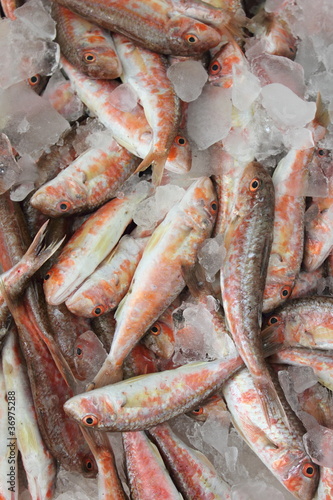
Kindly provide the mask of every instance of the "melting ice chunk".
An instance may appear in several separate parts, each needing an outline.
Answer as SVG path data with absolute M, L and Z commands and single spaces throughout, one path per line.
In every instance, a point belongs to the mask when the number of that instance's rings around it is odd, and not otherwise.
M 187 128 L 189 137 L 194 141 L 199 149 L 206 149 L 216 142 L 226 137 L 231 127 L 231 116 L 232 106 L 230 89 L 226 89 L 210 85 L 206 85 L 203 90 L 199 98 L 195 101 L 189 104 L 188 111 L 188 115 Z
M 283 134 L 283 142 L 287 149 L 292 149 L 301 150 L 310 148 L 314 147 L 314 144 L 312 132 L 308 129 L 304 128 L 298 128 L 292 129 L 287 134 Z
M 223 257 L 223 253 L 225 252 L 221 237 L 220 235 L 215 238 L 211 238 L 206 240 L 204 244 L 198 253 L 198 259 L 201 265 L 205 270 L 206 278 L 208 282 L 213 282 L 216 274 L 222 266 Z
M 0 130 L 8 136 L 13 146 L 21 156 L 25 153 L 30 154 L 49 147 L 55 143 L 63 133 L 63 132 L 69 128 L 69 123 L 58 113 L 54 109 L 46 100 L 39 96 L 27 85 L 24 82 L 14 85 L 0 93 Z M 23 121 L 24 127 L 21 126 Z
M 15 11 L 16 18 L 22 21 L 29 27 L 30 31 L 34 31 L 36 37 L 41 38 L 50 39 L 54 39 L 56 35 L 56 23 L 46 9 L 42 1 L 40 0 L 30 0 L 17 9 Z
M 188 60 L 174 64 L 168 68 L 167 75 L 173 85 L 175 91 L 179 98 L 185 102 L 190 102 L 195 100 L 200 96 L 202 89 L 208 78 L 207 73 L 201 63 L 200 61 Z
M 294 390 L 298 393 L 302 393 L 302 392 L 316 384 L 318 380 L 314 373 L 313 369 L 311 367 L 289 366 L 288 370 Z
M 279 83 L 287 87 L 300 97 L 303 98 L 305 93 L 304 70 L 301 64 L 295 62 L 286 57 L 269 54 L 262 54 L 251 60 L 251 67 L 255 75 L 259 78 L 261 85 L 265 86 L 274 83 Z
M 84 113 L 84 106 L 82 102 L 74 92 L 69 81 L 65 79 L 61 71 L 56 71 L 49 80 L 45 89 L 42 97 L 50 102 L 54 109 L 62 115 L 67 121 L 74 121 L 80 118 Z
M 233 76 L 232 95 L 232 99 L 233 105 L 241 111 L 248 109 L 251 105 L 257 98 L 261 90 L 260 82 L 258 78 L 244 67 L 244 65 L 233 65 Z
M 284 500 L 285 498 L 282 492 L 278 491 L 275 487 L 269 485 L 265 482 L 258 480 L 250 480 L 238 485 L 233 486 L 231 492 L 231 500 L 266 500 L 270 498 L 276 500 Z
M 111 92 L 110 97 L 110 101 L 115 108 L 125 112 L 131 112 L 137 105 L 138 101 L 138 97 L 132 86 L 127 83 L 125 83 L 118 86 Z
M 286 86 L 279 83 L 273 83 L 262 88 L 262 104 L 265 108 L 268 114 L 278 126 L 281 126 L 287 128 L 302 128 L 314 118 L 316 111 L 316 104 L 313 102 L 306 102 L 300 98 Z

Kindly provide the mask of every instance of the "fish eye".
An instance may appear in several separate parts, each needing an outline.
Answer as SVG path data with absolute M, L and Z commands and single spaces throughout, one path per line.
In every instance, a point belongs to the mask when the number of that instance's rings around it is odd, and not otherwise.
M 217 212 L 218 206 L 216 201 L 212 201 L 214 202 L 211 202 L 210 207 L 212 213 L 215 214 Z
M 96 61 L 96 56 L 92 53 L 88 52 L 86 53 L 85 53 L 83 57 L 84 61 L 88 63 L 92 63 Z
M 64 213 L 71 209 L 72 206 L 70 202 L 64 200 L 60 202 L 59 202 L 56 208 L 58 210 L 59 210 Z
M 86 415 L 86 416 L 82 418 L 82 422 L 86 425 L 90 427 L 96 426 L 98 424 L 98 420 L 96 416 L 94 415 Z
M 329 150 L 325 149 L 318 149 L 317 151 L 317 155 L 322 158 L 325 157 L 329 156 Z
M 159 324 L 157 323 L 155 323 L 150 329 L 150 333 L 151 333 L 156 336 L 158 336 L 161 332 L 161 328 Z
M 44 281 L 47 281 L 50 277 L 51 276 L 50 273 L 47 273 L 44 277 Z
M 76 352 L 76 353 L 78 357 L 82 357 L 83 352 L 81 348 L 79 347 L 77 347 Z
M 291 286 L 287 285 L 282 288 L 280 292 L 281 298 L 285 298 L 289 297 L 289 296 L 291 293 Z
M 259 188 L 261 183 L 259 179 L 257 178 L 255 178 L 251 180 L 250 185 L 250 191 L 252 192 L 256 192 Z
M 192 34 L 187 34 L 186 36 L 185 34 L 185 39 L 189 44 L 193 44 L 197 43 L 199 39 L 198 38 L 196 35 Z
M 92 460 L 88 458 L 88 459 L 85 460 L 85 468 L 87 471 L 91 471 L 94 470 L 94 464 L 93 460 Z
M 271 316 L 268 321 L 268 325 L 270 326 L 279 322 L 279 320 L 277 316 Z
M 98 305 L 93 311 L 92 313 L 95 317 L 99 316 L 104 313 L 105 309 L 102 305 Z
M 315 474 L 316 470 L 314 466 L 311 462 L 310 462 L 303 464 L 302 471 L 303 475 L 309 478 L 312 478 Z
M 192 409 L 192 414 L 197 415 L 201 415 L 203 412 L 203 407 L 199 407 L 197 408 L 193 410 Z
M 28 79 L 28 83 L 33 87 L 37 85 L 40 81 L 40 79 L 41 79 L 39 74 L 37 74 Z
M 175 141 L 177 145 L 184 146 L 187 142 L 187 140 L 182 136 L 178 135 L 176 136 L 174 141 Z
M 210 66 L 209 69 L 209 73 L 213 75 L 217 74 L 221 70 L 221 66 L 219 62 L 217 61 L 213 61 Z

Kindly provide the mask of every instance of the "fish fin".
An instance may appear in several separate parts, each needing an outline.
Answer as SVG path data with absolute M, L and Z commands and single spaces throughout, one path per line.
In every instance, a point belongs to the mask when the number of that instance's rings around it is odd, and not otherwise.
M 314 120 L 315 122 L 324 127 L 327 128 L 330 122 L 330 119 L 328 111 L 324 106 L 321 95 L 318 91 L 316 102 L 316 112 Z
M 34 262 L 36 270 L 38 269 L 55 253 L 65 240 L 66 236 L 64 236 L 61 240 L 57 242 L 52 242 L 48 247 L 42 246 L 42 244 L 46 234 L 46 230 L 49 220 L 47 220 L 40 228 L 28 249 L 23 258 L 29 259 L 31 258 Z
M 253 381 L 258 392 L 259 397 L 262 409 L 264 413 L 267 423 L 269 427 L 273 424 L 275 424 L 277 418 L 281 417 L 288 428 L 290 429 L 290 427 L 288 419 L 282 404 L 276 391 L 273 381 L 270 379 L 255 377 Z
M 152 165 L 153 169 L 153 174 L 152 181 L 154 186 L 158 186 L 161 182 L 164 170 L 165 163 L 167 159 L 168 153 L 166 152 L 162 153 L 152 150 L 148 154 L 142 161 L 138 166 L 134 173 L 135 174 L 141 171 L 145 170 Z
M 91 382 L 86 386 L 86 391 L 88 391 L 116 383 L 122 380 L 123 376 L 123 372 L 122 365 L 115 366 L 113 362 L 108 357 L 104 362 L 101 368 L 97 374 Z

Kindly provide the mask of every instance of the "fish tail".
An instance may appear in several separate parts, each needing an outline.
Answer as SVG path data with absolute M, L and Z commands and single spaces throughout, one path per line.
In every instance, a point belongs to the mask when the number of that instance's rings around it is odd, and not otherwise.
M 270 378 L 269 380 L 265 379 L 259 378 L 259 380 L 253 379 L 260 398 L 260 402 L 268 425 L 270 426 L 275 424 L 277 419 L 281 417 L 288 428 L 290 428 L 288 419 L 285 411 L 277 393 L 273 382 Z
M 48 247 L 42 246 L 45 236 L 47 227 L 49 220 L 42 225 L 28 249 L 24 256 L 25 260 L 31 260 L 31 264 L 34 271 L 38 270 L 57 250 L 61 245 L 64 241 L 65 237 L 61 240 L 57 242 L 52 242 Z
M 108 357 L 104 362 L 100 370 L 92 381 L 86 386 L 86 391 L 88 391 L 102 387 L 121 381 L 123 377 L 123 372 L 122 365 L 115 365 Z
M 167 157 L 167 153 L 165 152 L 161 153 L 156 151 L 151 151 L 142 161 L 137 168 L 134 173 L 138 173 L 139 172 L 147 169 L 151 164 L 153 167 L 153 175 L 152 180 L 154 185 L 157 186 L 161 183 L 161 181 L 163 174 L 165 164 Z

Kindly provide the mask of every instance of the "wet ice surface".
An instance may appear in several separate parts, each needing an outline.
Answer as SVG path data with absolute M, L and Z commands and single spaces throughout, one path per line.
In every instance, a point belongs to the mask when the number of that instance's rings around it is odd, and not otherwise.
M 189 102 L 193 101 L 199 97 L 208 78 L 207 74 L 200 61 L 189 60 L 187 61 L 182 61 L 174 64 L 168 68 L 167 75 L 174 87 L 175 91 L 179 98 L 185 102 Z
M 32 154 L 47 148 L 56 143 L 59 138 L 69 127 L 69 123 L 58 113 L 54 109 L 46 100 L 39 96 L 25 83 L 21 82 L 8 88 L 0 93 L 0 130 L 8 136 L 13 146 L 19 154 Z
M 199 149 L 206 149 L 216 142 L 226 137 L 231 127 L 231 115 L 232 107 L 230 90 L 214 86 L 206 85 L 203 90 L 199 98 L 195 101 L 189 104 L 188 111 L 187 131 L 189 136 L 195 143 Z
M 47 84 L 42 96 L 45 99 L 68 121 L 73 121 L 77 120 L 84 115 L 84 106 L 82 102 L 72 90 L 70 82 L 66 80 L 60 70 L 57 70 L 51 77 Z
M 314 462 L 321 466 L 333 468 L 333 430 L 320 425 L 316 425 L 309 430 L 303 437 L 303 441 L 307 452 Z
M 256 100 L 260 93 L 261 89 L 261 85 L 259 79 L 242 65 L 234 65 L 233 68 L 232 102 L 235 107 L 241 111 L 248 109 L 255 100 Z
M 2 56 L 0 63 L 0 88 L 7 88 L 12 85 L 30 77 L 36 74 L 49 75 L 54 71 L 59 61 L 60 53 L 58 44 L 52 41 L 55 37 L 55 23 L 43 6 L 41 0 L 30 0 L 29 2 L 16 10 L 17 20 L 2 19 L 0 22 L 0 45 Z
M 223 255 L 224 247 L 222 243 L 222 236 L 220 235 L 215 238 L 210 238 L 206 240 L 204 244 L 199 251 L 198 256 L 199 262 L 205 271 L 206 279 L 209 282 L 214 282 L 215 276 L 222 266 L 223 259 Z

